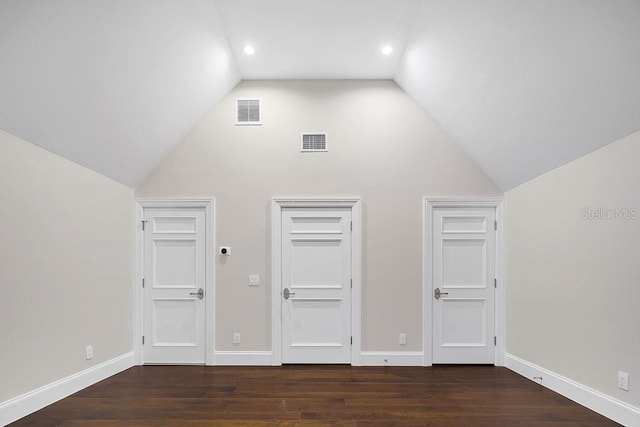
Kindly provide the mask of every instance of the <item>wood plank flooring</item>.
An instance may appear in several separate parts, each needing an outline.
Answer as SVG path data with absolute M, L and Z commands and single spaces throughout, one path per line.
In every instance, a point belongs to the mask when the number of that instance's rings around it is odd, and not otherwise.
M 135 367 L 92 386 L 16 422 L 14 426 L 281 426 L 307 425 L 352 426 L 612 426 L 619 425 L 504 368 L 489 366 L 371 367 L 291 365 L 282 367 L 233 367 L 153 366 Z

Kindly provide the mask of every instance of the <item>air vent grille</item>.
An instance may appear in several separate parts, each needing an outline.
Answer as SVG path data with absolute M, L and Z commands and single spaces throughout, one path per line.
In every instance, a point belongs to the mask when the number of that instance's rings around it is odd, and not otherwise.
M 237 99 L 236 118 L 236 124 L 241 125 L 257 125 L 261 124 L 261 104 L 259 99 Z
M 327 145 L 326 134 L 322 133 L 306 133 L 302 135 L 302 152 L 310 152 L 327 151 Z

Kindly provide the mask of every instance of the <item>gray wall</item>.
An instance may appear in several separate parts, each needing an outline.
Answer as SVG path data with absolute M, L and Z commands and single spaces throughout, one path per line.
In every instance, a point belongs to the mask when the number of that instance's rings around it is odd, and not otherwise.
M 132 350 L 131 324 L 133 255 L 133 190 L 0 130 L 0 284 L 2 288 L 0 303 L 0 403 L 126 353 Z M 94 359 L 85 361 L 85 346 L 90 344 L 94 346 Z
M 638 187 L 640 180 L 640 133 L 636 133 L 513 189 L 506 194 L 507 237 L 507 352 L 635 406 L 640 407 L 640 389 L 635 378 L 640 372 L 640 308 L 640 194 Z M 617 389 L 617 370 L 630 372 L 630 392 Z
M 390 81 L 245 81 L 237 86 L 185 139 L 136 190 L 136 197 L 216 197 L 216 245 L 232 246 L 232 255 L 222 264 L 216 256 L 216 350 L 270 350 L 270 297 L 269 206 L 273 196 L 361 196 L 363 203 L 363 346 L 365 350 L 422 351 L 422 239 L 423 197 L 428 196 L 501 196 L 501 191 L 396 84 Z M 263 108 L 263 127 L 234 127 L 234 99 L 243 97 L 261 97 Z M 327 132 L 329 149 L 328 153 L 299 153 L 301 132 Z M 247 283 L 249 273 L 260 273 L 262 286 L 251 289 Z M 232 332 L 241 332 L 242 344 L 233 346 Z M 408 341 L 406 347 L 398 344 L 399 332 L 407 333 Z

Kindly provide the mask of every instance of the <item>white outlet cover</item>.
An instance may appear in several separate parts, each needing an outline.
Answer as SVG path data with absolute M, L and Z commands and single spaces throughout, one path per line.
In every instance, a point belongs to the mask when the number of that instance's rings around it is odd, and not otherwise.
M 400 333 L 399 336 L 399 344 L 402 345 L 406 345 L 407 341 L 406 333 Z
M 249 276 L 249 286 L 259 286 L 260 284 L 260 278 L 258 274 L 252 274 L 250 275 Z
M 87 347 L 86 345 L 86 360 L 89 360 L 93 358 L 93 349 L 92 345 L 88 345 Z
M 625 391 L 629 391 L 629 374 L 625 372 L 621 371 L 618 371 L 618 388 L 619 388 Z
M 233 343 L 236 344 L 240 344 L 240 333 L 233 333 Z

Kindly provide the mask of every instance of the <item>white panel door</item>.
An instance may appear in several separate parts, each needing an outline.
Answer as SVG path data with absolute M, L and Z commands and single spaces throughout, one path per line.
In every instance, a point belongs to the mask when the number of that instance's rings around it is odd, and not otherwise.
M 351 209 L 291 208 L 282 211 L 282 363 L 351 363 Z
M 433 363 L 450 363 L 493 364 L 495 360 L 494 328 L 495 229 L 495 208 L 434 208 L 433 219 L 433 258 L 432 262 L 433 274 Z
M 205 210 L 201 208 L 144 208 L 145 225 L 144 230 L 144 287 L 143 328 L 144 332 L 143 355 L 145 363 L 178 364 L 200 364 L 205 362 L 205 251 L 206 237 Z

